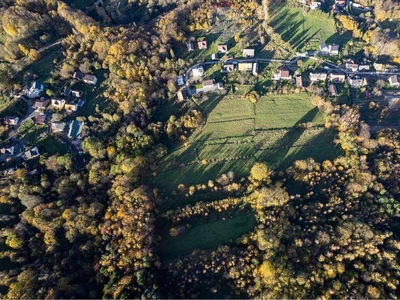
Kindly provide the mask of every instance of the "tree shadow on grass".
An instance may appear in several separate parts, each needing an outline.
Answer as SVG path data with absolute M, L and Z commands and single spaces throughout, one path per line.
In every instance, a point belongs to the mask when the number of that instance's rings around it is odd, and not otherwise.
M 294 126 L 279 140 L 269 149 L 265 153 L 261 153 L 260 157 L 261 159 L 269 161 L 272 167 L 277 167 L 282 165 L 287 155 L 294 144 L 300 137 L 306 129 L 301 127 L 300 128 L 300 124 L 310 122 L 315 118 L 319 111 L 317 107 L 316 107 L 306 113 L 302 118 L 298 120 Z

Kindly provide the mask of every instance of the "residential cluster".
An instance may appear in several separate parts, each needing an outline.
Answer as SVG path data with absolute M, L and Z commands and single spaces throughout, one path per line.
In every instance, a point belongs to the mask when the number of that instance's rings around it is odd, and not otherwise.
M 15 132 L 26 121 L 32 119 L 36 125 L 48 125 L 48 132 L 56 135 L 61 138 L 68 138 L 70 144 L 74 146 L 74 151 L 79 154 L 83 154 L 80 146 L 82 139 L 82 130 L 85 123 L 74 119 L 70 121 L 60 121 L 53 118 L 55 114 L 64 113 L 69 114 L 78 111 L 85 103 L 83 91 L 67 86 L 56 96 L 49 99 L 44 96 L 45 88 L 43 84 L 39 81 L 34 81 L 30 86 L 24 88 L 21 98 L 29 107 L 25 117 L 9 116 L 2 117 L 2 124 L 7 125 Z M 22 142 L 14 138 L 10 138 L 0 149 L 0 155 L 7 157 L 22 157 L 23 160 L 30 160 L 40 155 L 38 147 L 36 146 L 26 150 Z M 73 74 L 72 80 L 76 81 L 80 81 L 90 85 L 96 85 L 98 80 L 96 76 L 91 74 L 84 74 L 78 71 Z

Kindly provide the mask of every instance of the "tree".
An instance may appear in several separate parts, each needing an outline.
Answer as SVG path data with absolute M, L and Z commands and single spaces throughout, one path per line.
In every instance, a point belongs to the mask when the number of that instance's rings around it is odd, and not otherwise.
M 250 171 L 251 178 L 254 180 L 258 181 L 262 181 L 268 178 L 270 174 L 270 173 L 269 169 L 266 164 L 259 162 L 254 164 Z
M 28 56 L 31 61 L 39 60 L 41 58 L 41 54 L 35 49 L 30 49 Z

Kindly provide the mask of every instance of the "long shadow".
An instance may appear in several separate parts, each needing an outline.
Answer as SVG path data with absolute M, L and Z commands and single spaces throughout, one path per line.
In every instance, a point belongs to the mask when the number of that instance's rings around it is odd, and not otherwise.
M 315 108 L 309 111 L 300 119 L 297 122 L 285 135 L 272 146 L 268 152 L 268 158 L 274 160 L 273 165 L 280 166 L 285 160 L 285 158 L 293 145 L 300 137 L 306 129 L 298 125 L 303 123 L 310 122 L 315 118 L 319 111 L 317 107 Z

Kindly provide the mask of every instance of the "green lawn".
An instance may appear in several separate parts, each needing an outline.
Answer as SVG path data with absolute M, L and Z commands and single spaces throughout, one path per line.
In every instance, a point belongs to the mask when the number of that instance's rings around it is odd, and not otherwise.
M 229 243 L 231 241 L 235 241 L 236 239 L 252 230 L 256 224 L 254 214 L 248 214 L 240 210 L 235 216 L 229 217 L 224 220 L 220 219 L 213 222 L 208 222 L 204 221 L 190 228 L 187 232 L 172 238 L 168 232 L 171 227 L 167 227 L 163 237 L 163 241 L 161 247 L 161 254 L 164 259 L 172 259 L 184 255 L 189 254 L 196 249 L 211 249 L 223 244 Z
M 41 133 L 45 132 L 47 129 L 47 125 L 35 125 L 33 121 L 32 120 L 28 120 L 18 128 L 17 133 L 17 138 L 25 143 L 26 146 L 36 146 L 36 143 L 40 137 L 39 137 Z
M 199 102 L 200 107 L 208 114 L 207 123 L 202 130 L 189 138 L 187 147 L 179 147 L 159 161 L 159 168 L 153 180 L 154 184 L 168 192 L 175 190 L 179 184 L 191 185 L 206 182 L 212 180 L 229 171 L 233 171 L 236 177 L 248 176 L 251 166 L 257 161 L 264 161 L 273 168 L 283 170 L 295 160 L 312 157 L 319 161 L 334 158 L 338 153 L 339 149 L 332 144 L 336 132 L 324 128 L 324 116 L 311 102 L 311 97 L 306 93 L 289 95 L 273 95 L 261 97 L 256 105 L 238 95 L 236 99 L 234 95 L 209 97 L 209 100 Z M 310 121 L 313 127 L 305 128 L 298 125 Z
M 20 118 L 24 117 L 26 113 L 28 108 L 24 101 L 17 99 L 19 100 L 11 100 L 10 102 L 6 103 L 1 107 L 0 108 L 0 117 L 9 116 L 15 116 Z
M 66 154 L 68 150 L 68 146 L 57 141 L 55 139 L 53 136 L 47 135 L 46 137 L 42 138 L 37 141 L 37 146 L 41 154 L 47 154 L 47 156 L 50 156 L 58 154 L 58 155 L 62 155 Z
M 317 50 L 319 45 L 323 42 L 334 43 L 340 43 L 337 35 L 333 17 L 321 11 L 309 11 L 308 13 L 304 14 L 301 8 L 289 8 L 281 5 L 279 8 L 273 10 L 271 19 L 269 25 L 273 27 L 276 33 L 280 34 L 283 40 L 290 43 L 291 47 L 296 50 L 302 50 L 308 44 L 310 49 Z

